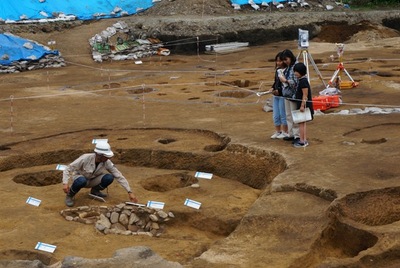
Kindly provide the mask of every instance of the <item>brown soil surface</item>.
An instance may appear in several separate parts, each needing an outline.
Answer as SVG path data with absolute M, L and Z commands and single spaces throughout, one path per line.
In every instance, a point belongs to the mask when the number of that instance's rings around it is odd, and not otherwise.
M 340 110 L 371 107 L 399 107 L 400 94 L 399 61 L 400 38 L 398 32 L 375 25 L 363 24 L 357 31 L 347 28 L 327 27 L 311 41 L 309 49 L 325 81 L 329 80 L 338 65 L 335 42 L 324 33 L 348 34 L 349 40 L 345 46 L 345 67 L 359 84 L 356 88 L 342 90 L 343 104 L 320 115 L 307 125 L 310 146 L 304 149 L 293 148 L 289 142 L 269 139 L 273 131 L 272 114 L 261 110 L 267 97 L 257 97 L 255 92 L 269 89 L 273 78 L 273 58 L 278 51 L 288 48 L 299 54 L 296 41 L 279 42 L 225 55 L 178 55 L 144 58 L 139 66 L 130 61 L 93 63 L 86 40 L 117 20 L 102 20 L 59 32 L 43 33 L 23 33 L 22 36 L 44 43 L 54 39 L 67 62 L 67 67 L 1 75 L 0 108 L 0 168 L 1 178 L 0 259 L 39 259 L 49 265 L 71 255 L 92 258 L 110 257 L 119 248 L 147 245 L 164 258 L 191 267 L 392 267 L 400 265 L 399 198 L 399 113 L 352 115 L 332 115 Z M 151 199 L 166 202 L 165 210 L 174 212 L 177 218 L 168 225 L 165 233 L 160 238 L 100 234 L 90 225 L 67 221 L 59 214 L 65 207 L 60 172 L 55 170 L 56 164 L 68 164 L 83 152 L 92 151 L 92 138 L 108 138 L 116 154 L 113 160 L 128 179 L 142 204 Z M 111 206 L 128 200 L 125 191 L 115 182 L 109 189 L 110 196 L 105 204 Z M 189 187 L 181 180 L 197 171 L 212 172 L 213 180 L 198 180 L 199 188 Z M 33 249 L 38 241 L 58 245 L 53 255 L 39 252 Z M 310 64 L 313 95 L 325 88 Z M 77 196 L 77 205 L 105 205 L 88 198 L 86 189 Z M 187 197 L 203 203 L 198 211 L 182 205 Z M 30 196 L 43 200 L 39 207 L 28 206 L 25 201 Z

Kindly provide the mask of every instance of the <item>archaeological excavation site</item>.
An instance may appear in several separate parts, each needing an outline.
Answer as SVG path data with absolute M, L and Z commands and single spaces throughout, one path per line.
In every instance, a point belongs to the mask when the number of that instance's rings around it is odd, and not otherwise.
M 7 65 L 11 54 L 0 55 L 0 194 L 0 267 L 24 268 L 43 267 L 119 268 L 124 267 L 249 268 L 314 268 L 364 267 L 375 268 L 398 267 L 400 263 L 400 168 L 398 164 L 400 99 L 400 18 L 397 8 L 380 10 L 357 10 L 334 1 L 308 1 L 307 5 L 285 3 L 279 5 L 243 4 L 239 10 L 224 0 L 208 3 L 196 0 L 146 2 L 153 7 L 128 16 L 121 9 L 113 8 L 113 16 L 105 18 L 98 12 L 95 20 L 71 19 L 69 15 L 46 13 L 50 22 L 30 22 L 26 13 L 22 24 L 0 19 L 0 30 L 5 33 L 2 40 L 23 38 L 21 46 L 28 50 L 41 43 L 46 56 L 40 59 L 35 56 Z M 274 100 L 270 92 L 274 79 L 276 53 L 289 48 L 301 60 L 307 62 L 303 55 L 312 55 L 313 62 L 308 63 L 312 97 L 321 97 L 324 90 L 333 89 L 332 80 L 344 67 L 353 80 L 335 83 L 336 101 L 316 110 L 312 121 L 307 122 L 308 147 L 295 148 L 290 141 L 270 138 L 275 130 L 272 111 Z M 68 207 L 62 181 L 65 168 L 82 155 L 94 153 L 96 140 L 107 140 L 114 154 L 110 159 L 126 179 L 138 201 L 134 203 L 117 179 L 103 191 L 108 197 L 92 197 L 90 188 L 82 188 L 73 198 L 74 204 Z M 308 29 L 310 39 L 307 51 L 298 46 L 298 29 Z M 215 51 L 227 43 L 241 46 L 222 51 Z M 39 1 L 41 6 L 50 5 L 52 1 Z M 345 49 L 339 56 L 338 47 Z

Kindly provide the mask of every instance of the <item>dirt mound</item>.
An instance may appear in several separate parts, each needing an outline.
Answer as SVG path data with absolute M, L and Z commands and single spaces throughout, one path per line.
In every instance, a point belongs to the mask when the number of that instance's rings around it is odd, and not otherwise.
M 365 29 L 361 29 L 351 37 L 351 38 L 347 41 L 352 43 L 355 42 L 365 41 L 368 42 L 377 40 L 382 39 L 396 37 L 400 36 L 400 32 L 396 30 L 377 24 L 375 24 L 365 23 Z
M 364 21 L 352 25 L 340 23 L 330 23 L 322 26 L 319 34 L 312 40 L 315 41 L 328 42 L 332 43 L 343 42 L 350 43 L 364 41 L 374 41 L 374 40 L 387 38 L 396 37 L 400 36 L 400 32 L 396 30 L 389 28 L 379 24 L 372 23 L 368 21 Z

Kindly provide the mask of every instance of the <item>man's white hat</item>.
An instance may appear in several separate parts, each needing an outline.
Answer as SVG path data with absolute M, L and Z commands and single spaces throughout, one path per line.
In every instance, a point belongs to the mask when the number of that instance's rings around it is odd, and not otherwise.
M 111 147 L 108 142 L 98 142 L 100 143 L 96 143 L 96 146 L 94 150 L 97 154 L 103 155 L 109 158 L 113 157 L 114 155 L 115 154 L 111 151 Z

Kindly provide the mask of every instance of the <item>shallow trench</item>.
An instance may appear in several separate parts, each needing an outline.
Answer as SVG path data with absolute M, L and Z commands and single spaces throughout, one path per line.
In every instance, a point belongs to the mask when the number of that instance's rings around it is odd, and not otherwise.
M 226 137 L 207 132 L 186 130 L 187 132 L 209 137 L 210 142 L 203 147 L 202 151 L 190 152 L 185 152 L 174 150 L 151 149 L 151 142 L 149 148 L 123 148 L 114 147 L 115 156 L 112 161 L 116 164 L 134 168 L 142 167 L 165 170 L 166 174 L 150 176 L 140 182 L 141 186 L 147 191 L 160 192 L 167 192 L 182 189 L 200 181 L 191 174 L 195 171 L 209 172 L 223 180 L 233 180 L 253 189 L 264 190 L 276 176 L 287 168 L 286 161 L 280 154 L 255 148 L 248 147 L 238 144 L 230 144 Z M 83 148 L 79 150 L 69 148 L 74 146 L 64 146 L 65 150 L 49 151 L 49 148 L 44 148 L 42 152 L 36 150 L 35 145 L 30 145 L 31 140 L 18 143 L 1 145 L 1 149 L 7 156 L 0 159 L 0 172 L 6 172 L 12 170 L 17 170 L 12 179 L 15 183 L 36 187 L 44 187 L 61 183 L 61 171 L 50 169 L 45 166 L 71 162 L 82 154 L 91 152 Z M 201 232 L 213 234 L 218 237 L 225 237 L 235 230 L 245 212 L 243 206 L 225 211 L 221 208 L 214 212 L 200 213 L 196 211 L 182 210 L 173 211 L 176 217 L 170 224 L 176 229 L 181 225 L 196 229 Z M 95 135 L 90 131 L 64 134 L 36 139 L 34 144 L 50 144 L 50 148 L 57 145 L 60 140 L 74 140 L 74 135 L 105 138 L 112 135 L 112 131 L 102 130 Z M 40 260 L 46 264 L 54 263 L 55 259 L 39 252 L 19 250 L 4 250 L 0 252 L 0 257 L 6 259 L 13 259 Z M 157 146 L 173 146 L 180 141 L 179 136 L 171 134 L 151 141 L 160 144 Z M 123 144 L 129 141 L 130 136 L 125 134 L 115 138 Z M 30 167 L 35 167 L 35 171 L 28 172 Z M 208 248 L 204 247 L 202 252 L 196 253 L 200 254 Z M 133 130 L 145 132 L 147 130 Z M 174 171 L 168 173 L 168 169 Z M 175 133 L 173 129 L 170 133 Z
M 355 227 L 345 223 L 336 218 L 331 220 L 331 221 L 322 232 L 312 246 L 310 252 L 297 260 L 290 266 L 291 268 L 310 267 L 323 267 L 322 264 L 330 258 L 341 259 L 347 259 L 355 257 L 361 252 L 374 246 L 378 240 L 377 236 L 367 231 Z

